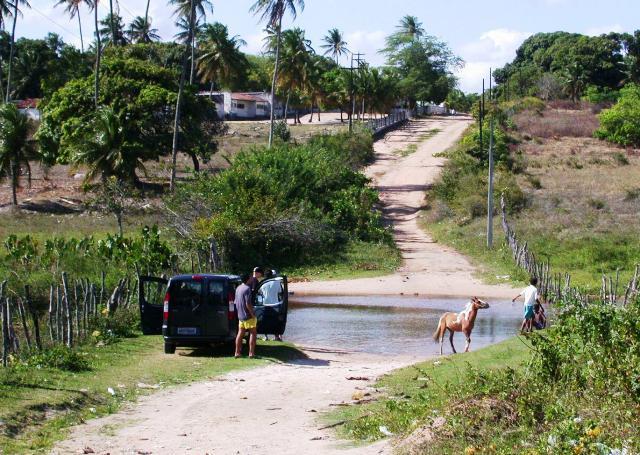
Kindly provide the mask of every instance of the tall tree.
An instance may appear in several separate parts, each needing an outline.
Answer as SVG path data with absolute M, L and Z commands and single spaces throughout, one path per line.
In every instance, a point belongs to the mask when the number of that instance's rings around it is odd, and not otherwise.
M 17 190 L 21 173 L 21 168 L 26 166 L 29 176 L 31 175 L 29 165 L 29 160 L 35 159 L 35 148 L 29 138 L 32 126 L 30 120 L 23 114 L 18 109 L 13 103 L 8 103 L 0 106 L 0 180 L 4 177 L 9 177 L 11 181 L 12 195 L 12 205 L 17 207 Z
M 96 62 L 94 72 L 94 100 L 95 108 L 97 109 L 99 105 L 99 93 L 100 71 L 101 54 L 102 52 L 100 36 L 99 24 L 98 15 L 98 6 L 99 0 L 86 0 L 88 4 L 91 2 L 90 5 L 94 13 L 95 36 L 96 42 Z
M 287 109 L 290 97 L 295 92 L 301 94 L 308 86 L 312 72 L 313 61 L 312 57 L 315 53 L 311 46 L 311 42 L 305 36 L 304 30 L 296 28 L 283 31 L 279 40 L 276 32 L 267 37 L 267 48 L 269 53 L 275 54 L 276 49 L 279 45 L 279 58 L 280 62 L 279 69 L 279 79 L 276 86 L 283 92 L 287 94 L 287 102 L 285 105 L 285 120 L 287 116 Z M 296 123 L 299 122 L 296 114 Z
M 169 3 L 175 6 L 175 10 L 174 14 L 178 16 L 179 21 L 176 25 L 180 26 L 180 22 L 188 20 L 188 27 L 189 31 L 187 34 L 190 38 L 189 42 L 191 54 L 190 61 L 190 72 L 189 83 L 193 85 L 195 74 L 195 55 L 196 45 L 195 41 L 197 36 L 196 29 L 197 24 L 202 23 L 206 21 L 206 10 L 213 11 L 213 4 L 208 0 L 169 0 Z M 193 14 L 190 13 L 193 8 Z
M 210 82 L 212 90 L 216 83 L 221 87 L 233 88 L 238 79 L 246 74 L 249 64 L 245 56 L 239 48 L 247 43 L 238 36 L 229 36 L 228 28 L 222 24 L 217 22 L 213 24 L 206 24 L 199 39 L 200 55 L 198 59 L 198 72 L 203 82 Z
M 170 182 L 170 191 L 175 190 L 178 145 L 181 109 L 182 99 L 184 88 L 189 54 L 185 48 L 184 52 L 175 110 L 172 146 L 172 162 Z M 180 15 L 188 21 L 189 26 L 185 44 L 192 47 L 193 41 L 194 29 L 197 5 L 196 4 L 197 0 L 189 0 L 186 2 L 183 0 L 170 0 L 171 3 L 177 4 L 176 14 Z M 189 9 L 185 10 L 188 2 Z
M 324 44 L 320 46 L 325 50 L 324 55 L 331 55 L 334 59 L 337 65 L 339 62 L 339 58 L 344 55 L 348 54 L 349 50 L 347 47 L 348 43 L 344 39 L 342 32 L 336 28 L 329 30 L 328 34 L 323 38 Z
M 10 51 L 8 65 L 7 83 L 6 98 L 6 102 L 9 102 L 11 98 L 11 88 L 12 66 L 15 47 L 15 30 L 16 28 L 18 15 L 22 14 L 19 8 L 19 4 L 21 4 L 27 8 L 31 8 L 27 0 L 13 0 L 13 10 L 11 14 L 13 19 L 11 38 L 10 47 Z
M 131 43 L 149 43 L 160 40 L 157 29 L 151 27 L 151 18 L 138 16 L 131 23 L 127 32 L 125 32 Z
M 252 13 L 261 15 L 261 20 L 266 22 L 267 27 L 275 31 L 277 38 L 275 53 L 275 60 L 270 99 L 270 122 L 269 147 L 272 147 L 275 119 L 274 113 L 275 105 L 275 93 L 278 77 L 278 73 L 282 27 L 282 21 L 285 13 L 289 11 L 295 20 L 297 13 L 296 7 L 303 11 L 304 7 L 304 0 L 256 0 L 250 10 Z
M 103 26 L 99 31 L 101 39 L 105 46 L 111 44 L 118 46 L 127 44 L 128 42 L 126 35 L 124 23 L 122 17 L 116 14 L 113 18 L 110 14 L 99 23 Z
M 81 52 L 84 52 L 84 47 L 82 27 L 82 23 L 79 10 L 81 5 L 84 3 L 84 0 L 58 0 L 56 6 L 65 5 L 65 10 L 69 15 L 71 20 L 72 19 L 77 16 L 78 21 L 80 40 L 81 48 Z
M 134 183 L 136 179 L 135 170 L 144 167 L 138 155 L 128 148 L 122 120 L 110 106 L 104 106 L 99 109 L 92 120 L 91 127 L 84 130 L 82 134 L 77 135 L 70 145 L 74 152 L 72 156 L 74 165 L 86 165 L 88 169 L 84 181 L 86 185 L 98 177 L 104 182 L 109 176 L 114 176 L 119 180 Z
M 425 36 L 425 30 L 422 23 L 415 16 L 407 15 L 400 20 L 400 24 L 396 26 L 396 32 L 395 32 L 386 38 L 386 47 L 384 50 L 385 53 L 396 51 L 402 47 L 419 40 Z

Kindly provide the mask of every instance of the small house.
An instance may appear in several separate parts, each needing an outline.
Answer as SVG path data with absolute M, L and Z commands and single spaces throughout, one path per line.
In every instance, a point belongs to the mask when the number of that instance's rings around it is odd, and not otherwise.
M 231 120 L 244 120 L 265 119 L 270 117 L 270 94 L 263 92 L 244 92 L 240 93 L 230 92 L 202 92 L 198 95 L 210 97 L 215 104 L 218 117 Z M 276 102 L 276 111 L 279 115 L 282 109 L 281 103 Z

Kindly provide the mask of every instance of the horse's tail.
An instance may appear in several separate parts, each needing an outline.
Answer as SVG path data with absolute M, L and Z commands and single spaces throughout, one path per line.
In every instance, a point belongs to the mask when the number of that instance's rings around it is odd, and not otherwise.
M 433 340 L 438 342 L 444 330 L 444 316 L 442 316 L 439 321 L 438 325 L 435 332 L 433 334 Z

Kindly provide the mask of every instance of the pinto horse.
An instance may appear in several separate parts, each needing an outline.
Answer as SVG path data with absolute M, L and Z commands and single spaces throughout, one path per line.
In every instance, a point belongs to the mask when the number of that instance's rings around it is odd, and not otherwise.
M 440 342 L 440 355 L 443 355 L 443 345 L 445 333 L 447 330 L 451 333 L 449 337 L 453 353 L 457 352 L 453 343 L 453 337 L 455 332 L 462 332 L 466 339 L 465 352 L 468 352 L 471 340 L 471 333 L 474 327 L 476 317 L 479 310 L 489 308 L 489 304 L 475 297 L 473 297 L 463 312 L 459 313 L 448 312 L 442 315 L 437 328 L 433 335 L 433 339 Z

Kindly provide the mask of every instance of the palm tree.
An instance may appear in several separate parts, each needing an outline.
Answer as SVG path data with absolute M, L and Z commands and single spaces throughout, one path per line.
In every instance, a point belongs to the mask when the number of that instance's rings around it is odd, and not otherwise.
M 191 61 L 189 83 L 193 85 L 195 72 L 195 39 L 197 35 L 195 30 L 198 23 L 206 21 L 206 10 L 213 11 L 213 6 L 209 0 L 169 0 L 169 3 L 176 6 L 174 13 L 179 19 L 176 25 L 179 27 L 185 27 L 190 31 L 186 34 L 190 37 L 189 44 L 191 47 Z M 189 21 L 185 24 L 183 23 Z
M 11 17 L 14 7 L 14 3 L 10 0 L 0 0 L 0 30 L 3 31 L 5 30 L 6 22 L 6 17 Z
M 170 182 L 170 192 L 175 189 L 177 157 L 181 106 L 186 74 L 188 58 L 187 48 L 184 52 L 176 104 L 173 129 L 172 148 L 172 164 Z M 178 14 L 189 23 L 185 44 L 192 47 L 196 12 L 196 2 L 201 0 L 188 0 L 188 13 L 184 8 L 186 5 L 185 0 L 170 0 L 171 3 L 181 1 L 176 10 L 176 14 Z
M 311 46 L 311 42 L 305 36 L 305 31 L 299 28 L 286 30 L 281 33 L 280 44 L 280 54 L 279 58 L 280 62 L 279 74 L 280 76 L 277 87 L 287 94 L 287 101 L 291 93 L 296 91 L 300 92 L 308 87 L 310 76 L 312 72 L 313 62 L 312 56 L 315 52 Z M 273 34 L 268 37 L 267 49 L 271 53 L 275 53 L 275 50 L 278 46 L 278 39 L 277 34 Z M 287 116 L 288 101 L 286 102 L 284 116 L 285 120 Z M 299 122 L 296 115 L 296 123 Z
M 138 16 L 131 23 L 128 31 L 125 32 L 131 43 L 149 43 L 160 40 L 160 36 L 157 34 L 158 30 L 154 28 L 151 28 L 151 18 Z
M 229 36 L 228 28 L 222 24 L 217 22 L 213 24 L 207 24 L 204 28 L 199 39 L 201 55 L 198 60 L 198 74 L 200 75 L 202 82 L 210 82 L 212 92 L 214 87 L 214 83 L 217 82 L 219 86 L 232 87 L 239 75 L 244 74 L 249 65 L 245 55 L 240 51 L 240 47 L 247 43 L 238 36 Z
M 271 147 L 273 142 L 274 123 L 275 93 L 278 77 L 278 72 L 280 52 L 280 46 L 282 31 L 282 22 L 284 14 L 289 11 L 295 20 L 297 14 L 296 5 L 302 11 L 304 8 L 304 0 L 256 0 L 250 10 L 255 14 L 261 14 L 261 20 L 266 22 L 267 28 L 275 31 L 277 37 L 275 51 L 275 60 L 270 99 L 271 108 L 270 111 L 270 122 L 269 147 Z
M 82 26 L 81 19 L 79 10 L 82 3 L 84 3 L 84 0 L 58 0 L 55 6 L 65 5 L 65 10 L 69 15 L 71 20 L 72 19 L 77 16 L 78 22 L 81 45 L 81 52 L 84 53 L 84 48 Z
M 32 141 L 28 140 L 32 127 L 31 121 L 25 115 L 20 112 L 15 104 L 8 103 L 0 106 L 0 179 L 7 177 L 11 178 L 12 198 L 12 205 L 17 207 L 17 192 L 21 171 L 21 167 L 25 166 L 30 174 L 29 160 L 35 158 L 35 148 Z
M 343 55 L 349 54 L 349 50 L 347 47 L 347 43 L 344 39 L 343 34 L 336 28 L 329 30 L 328 34 L 322 39 L 326 44 L 320 46 L 326 50 L 324 54 L 325 56 L 331 54 L 335 60 L 337 65 L 339 64 L 339 58 Z
M 104 182 L 108 177 L 115 176 L 118 180 L 132 183 L 136 181 L 136 169 L 144 169 L 142 162 L 138 154 L 131 150 L 127 150 L 126 141 L 122 120 L 109 105 L 98 109 L 90 126 L 84 133 L 80 135 L 69 145 L 73 152 L 72 157 L 73 164 L 89 166 L 84 181 L 86 185 L 98 177 Z
M 113 18 L 110 14 L 107 17 L 100 21 L 102 27 L 99 31 L 102 41 L 105 45 L 109 44 L 118 45 L 124 45 L 128 43 L 122 17 L 116 14 Z
M 386 53 L 390 53 L 411 43 L 421 39 L 425 34 L 425 30 L 422 23 L 418 19 L 416 16 L 406 15 L 401 19 L 400 23 L 396 28 L 396 32 L 386 38 L 386 48 L 381 52 Z
M 102 52 L 100 36 L 98 16 L 98 6 L 99 0 L 85 0 L 86 2 L 94 12 L 95 38 L 96 40 L 96 63 L 94 73 L 94 100 L 95 108 L 97 109 L 99 105 L 99 90 L 100 74 L 101 52 Z
M 17 23 L 18 14 L 22 14 L 18 7 L 20 3 L 27 8 L 31 8 L 27 0 L 13 0 L 13 10 L 11 13 L 13 20 L 11 37 L 10 46 L 10 51 L 8 65 L 7 83 L 6 98 L 6 102 L 9 102 L 11 98 L 11 84 L 12 68 L 12 64 L 15 48 L 15 31 Z

